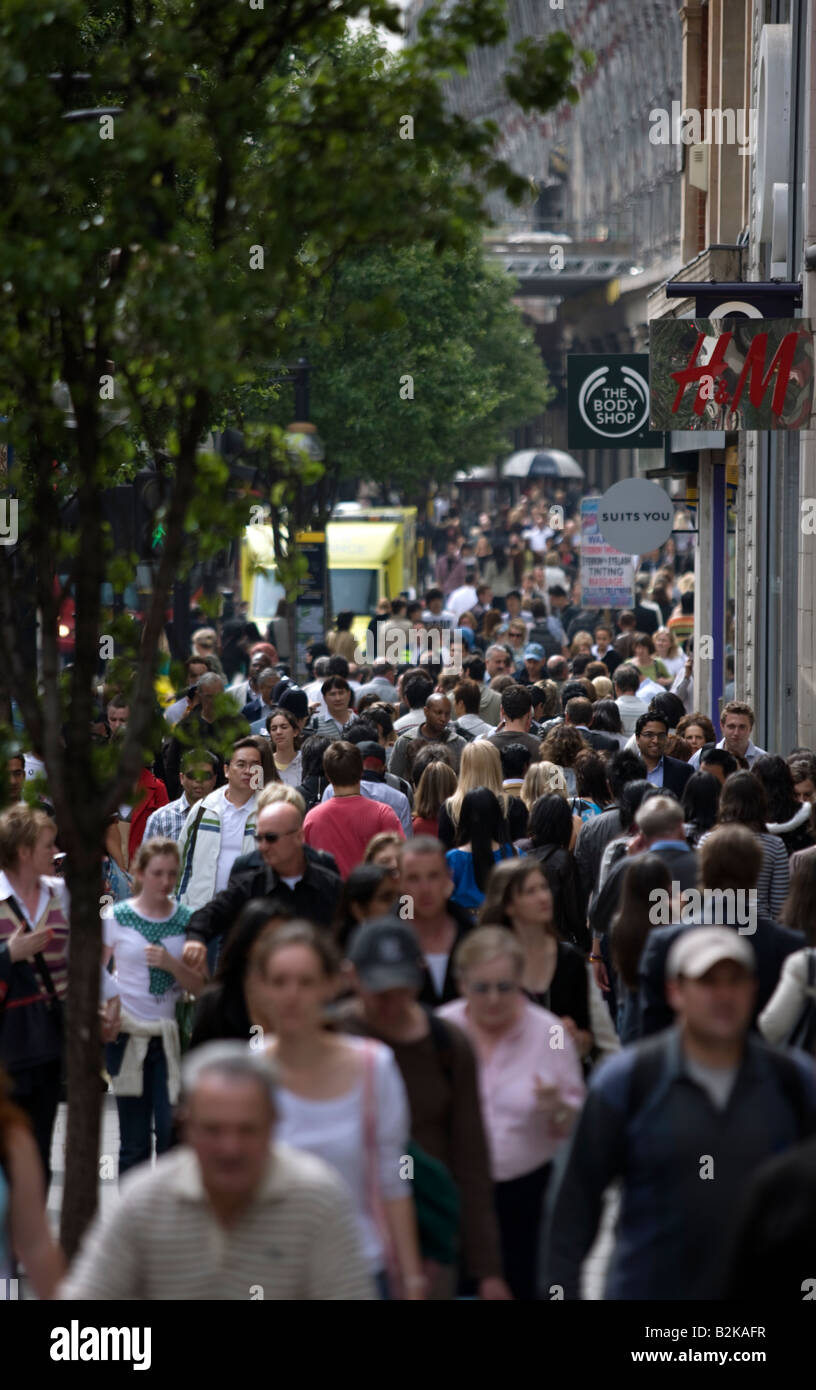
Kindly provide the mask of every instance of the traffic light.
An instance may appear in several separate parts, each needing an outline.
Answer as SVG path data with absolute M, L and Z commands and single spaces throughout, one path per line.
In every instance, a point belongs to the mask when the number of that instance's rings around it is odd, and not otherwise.
M 141 561 L 149 561 L 157 557 L 161 550 L 165 536 L 164 515 L 169 495 L 169 483 L 165 476 L 152 469 L 146 469 L 136 475 L 133 484 L 134 547 Z

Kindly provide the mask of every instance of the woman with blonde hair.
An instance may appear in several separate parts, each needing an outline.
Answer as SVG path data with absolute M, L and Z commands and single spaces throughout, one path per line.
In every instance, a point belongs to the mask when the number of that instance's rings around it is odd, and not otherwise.
M 549 761 L 542 761 L 530 766 L 522 784 L 521 797 L 529 813 L 540 798 L 547 795 L 559 795 L 566 801 L 570 800 L 565 774 L 561 767 Z M 573 814 L 573 833 L 569 849 L 573 848 L 582 824 L 582 819 L 580 815 Z M 528 849 L 525 841 L 517 847 L 524 852 Z
M 504 792 L 501 759 L 498 749 L 486 739 L 478 739 L 463 747 L 456 791 L 445 801 L 439 813 L 438 837 L 447 850 L 455 846 L 457 828 L 464 798 L 468 792 L 481 788 L 486 788 L 494 793 L 502 806 L 509 830 L 508 839 L 513 842 L 526 832 L 527 808 L 521 800 Z
M 204 986 L 204 977 L 183 963 L 182 956 L 191 910 L 172 897 L 178 875 L 180 859 L 177 842 L 169 838 L 155 837 L 141 843 L 132 866 L 136 896 L 113 905 L 103 916 L 103 968 L 113 961 L 113 979 L 104 968 L 103 981 L 108 998 L 105 1008 L 106 1063 L 117 1104 L 120 1132 L 119 1175 L 150 1158 L 154 1130 L 158 1155 L 168 1150 L 174 1143 L 172 1110 L 178 1098 L 180 1086 L 180 1039 L 175 1010 L 185 991 L 198 996 Z
M 597 701 L 598 700 L 605 699 L 612 699 L 614 695 L 614 688 L 613 683 L 607 676 L 598 676 L 591 680 Z
M 592 654 L 592 648 L 594 640 L 592 634 L 585 630 L 579 630 L 574 636 L 570 645 L 569 654 L 570 659 L 583 653 L 587 653 Z
M 656 655 L 667 669 L 674 679 L 683 668 L 685 663 L 685 657 L 680 651 L 675 634 L 665 626 L 661 626 L 654 634 L 654 642 Z

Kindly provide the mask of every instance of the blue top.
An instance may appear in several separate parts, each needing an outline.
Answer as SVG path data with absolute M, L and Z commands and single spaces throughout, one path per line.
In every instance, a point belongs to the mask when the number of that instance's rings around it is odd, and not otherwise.
M 485 894 L 478 886 L 475 879 L 473 855 L 469 850 L 454 848 L 445 853 L 455 886 L 450 900 L 470 910 L 479 908 L 484 900 Z M 494 863 L 513 855 L 512 846 L 508 844 L 493 852 L 492 856 Z

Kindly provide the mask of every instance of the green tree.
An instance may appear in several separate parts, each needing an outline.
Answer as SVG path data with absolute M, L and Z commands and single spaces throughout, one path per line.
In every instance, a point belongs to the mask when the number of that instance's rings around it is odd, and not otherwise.
M 445 110 L 441 76 L 462 66 L 471 45 L 495 43 L 506 33 L 502 0 L 470 0 L 428 13 L 419 42 L 394 60 L 381 53 L 338 64 L 348 20 L 367 13 L 374 22 L 397 28 L 397 11 L 382 0 L 295 0 L 261 9 L 196 0 L 7 0 L 0 14 L 0 241 L 0 407 L 15 462 L 7 480 L 20 509 L 11 544 L 0 545 L 0 630 L 7 663 L 3 677 L 22 715 L 29 740 L 44 756 L 72 898 L 67 1060 L 69 1108 L 61 1241 L 71 1255 L 95 1207 L 100 1114 L 98 1004 L 102 843 L 109 816 L 129 793 L 158 735 L 153 688 L 156 656 L 173 582 L 196 559 L 213 554 L 248 521 L 248 500 L 229 501 L 226 466 L 201 444 L 236 391 L 257 381 L 258 363 L 288 360 L 305 306 L 341 259 L 361 246 L 409 246 L 417 237 L 461 252 L 480 213 L 481 188 L 494 183 L 521 197 L 526 185 L 492 157 L 496 130 L 487 122 L 466 123 Z M 133 578 L 137 557 L 114 539 L 104 519 L 103 490 L 152 460 L 164 499 L 162 548 L 155 554 L 141 625 L 111 621 L 103 605 L 103 581 L 120 590 Z M 121 751 L 98 750 L 90 739 L 94 679 L 112 639 L 119 668 L 129 676 L 131 716 Z M 75 602 L 75 646 L 71 668 L 60 674 L 59 603 L 69 593 Z M 25 658 L 33 621 L 25 597 L 39 616 L 40 662 Z M 399 138 L 404 114 L 415 115 L 415 139 Z
M 508 442 L 511 429 L 543 410 L 554 394 L 534 338 L 512 301 L 513 284 L 504 271 L 486 261 L 476 235 L 464 250 L 437 252 L 427 240 L 389 254 L 380 249 L 345 258 L 321 292 L 314 324 L 304 335 L 304 348 L 313 368 L 312 415 L 325 445 L 328 470 L 334 478 L 366 478 L 410 496 L 423 496 L 431 481 L 445 482 L 460 468 L 491 464 Z M 284 425 L 288 402 L 278 401 L 275 414 Z

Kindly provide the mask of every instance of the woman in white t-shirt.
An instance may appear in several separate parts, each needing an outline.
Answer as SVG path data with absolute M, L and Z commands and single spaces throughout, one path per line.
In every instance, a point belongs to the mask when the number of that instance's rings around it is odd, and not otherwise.
M 275 766 L 282 783 L 297 788 L 303 780 L 300 749 L 301 739 L 299 722 L 289 710 L 280 709 L 268 717 L 267 728 L 272 745 Z
M 203 986 L 203 977 L 182 963 L 186 927 L 192 912 L 171 897 L 179 872 L 179 852 L 175 840 L 155 837 L 142 843 L 134 859 L 133 871 L 136 896 L 114 904 L 103 917 L 103 968 L 113 961 L 113 979 L 104 971 L 105 1017 L 106 1062 L 117 1104 L 120 1130 L 119 1174 L 150 1158 L 154 1130 L 158 1155 L 166 1151 L 174 1143 L 172 1108 L 178 1098 L 180 1075 L 180 1044 L 175 1008 L 185 991 L 197 994 Z
M 410 1114 L 404 1084 L 391 1049 L 377 1042 L 331 1032 L 324 1027 L 324 1009 L 336 992 L 338 961 L 329 938 L 307 923 L 294 922 L 259 943 L 245 990 L 255 1047 L 263 1040 L 279 1071 L 277 1140 L 323 1158 L 344 1177 L 353 1198 L 363 1252 L 384 1297 L 422 1300 L 425 1290 L 412 1192 L 402 1161 L 409 1138 Z

